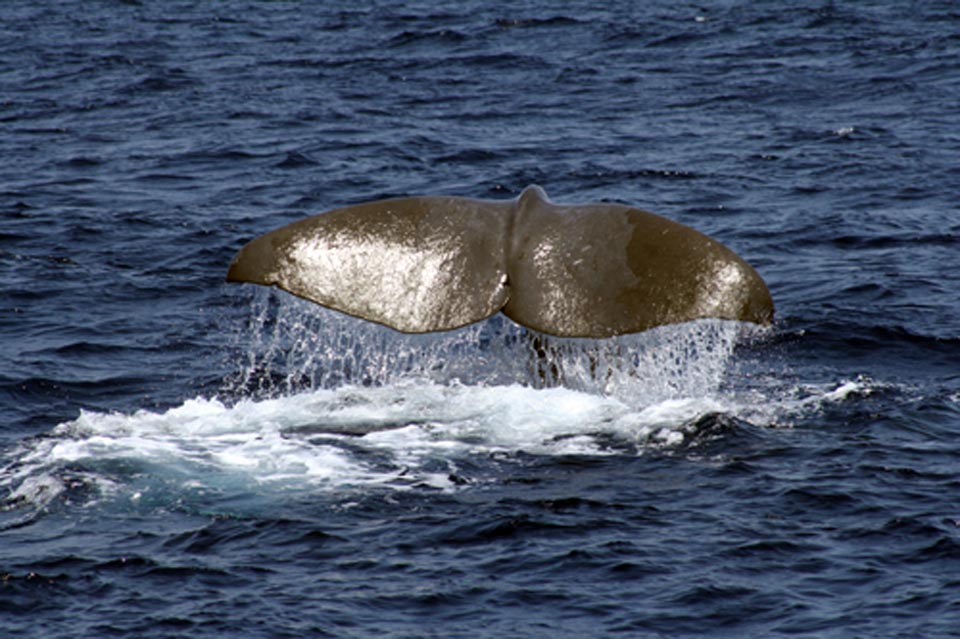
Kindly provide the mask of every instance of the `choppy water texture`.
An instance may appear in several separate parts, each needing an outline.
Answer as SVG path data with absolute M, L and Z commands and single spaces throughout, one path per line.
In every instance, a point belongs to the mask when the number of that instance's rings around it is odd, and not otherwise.
M 960 12 L 954 2 L 753 2 L 541 3 L 13 2 L 0 8 L 0 636 L 22 637 L 744 637 L 951 637 L 960 629 L 960 200 Z M 558 201 L 623 201 L 666 215 L 715 236 L 752 262 L 771 285 L 779 315 L 772 330 L 703 321 L 609 341 L 551 340 L 546 359 L 534 357 L 532 336 L 499 317 L 453 333 L 410 337 L 317 308 L 279 292 L 222 283 L 232 253 L 254 235 L 309 214 L 367 199 L 425 193 L 507 198 L 538 182 Z

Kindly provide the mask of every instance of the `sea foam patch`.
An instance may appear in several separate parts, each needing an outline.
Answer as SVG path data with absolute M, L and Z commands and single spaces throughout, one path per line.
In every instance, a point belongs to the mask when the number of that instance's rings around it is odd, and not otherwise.
M 453 468 L 461 456 L 500 452 L 523 452 L 542 455 L 632 453 L 660 431 L 682 430 L 684 418 L 717 407 L 711 402 L 676 404 L 668 402 L 639 412 L 616 399 L 562 388 L 536 389 L 516 385 L 497 387 L 403 383 L 385 387 L 324 389 L 278 398 L 240 401 L 230 407 L 217 399 L 196 398 L 163 412 L 139 411 L 129 414 L 82 412 L 77 419 L 61 424 L 46 435 L 22 442 L 0 474 L 8 508 L 24 503 L 44 504 L 70 491 L 72 483 L 90 483 L 98 492 L 114 494 L 118 486 L 129 486 L 126 498 L 137 499 L 152 482 L 231 494 L 249 491 L 294 491 L 382 486 L 400 489 L 422 484 L 446 487 L 443 468 Z M 598 441 L 598 433 L 622 442 L 616 452 Z
M 418 487 L 457 489 L 453 476 L 466 459 L 483 459 L 491 454 L 566 455 L 637 455 L 653 449 L 679 446 L 696 433 L 698 418 L 720 412 L 736 419 L 757 418 L 756 395 L 719 394 L 696 397 L 672 397 L 644 406 L 632 406 L 616 398 L 559 387 L 540 389 L 518 385 L 496 386 L 445 385 L 410 381 L 379 387 L 321 389 L 270 399 L 242 399 L 231 406 L 217 399 L 194 398 L 164 412 L 139 411 L 129 414 L 83 411 L 76 419 L 59 425 L 48 434 L 21 442 L 0 471 L 6 510 L 44 506 L 57 499 L 73 500 L 79 492 L 89 503 L 103 497 L 134 504 L 148 499 L 165 508 L 198 495 L 225 500 L 253 496 L 375 489 L 406 490 Z M 788 421 L 790 416 L 850 398 L 850 382 L 805 390 L 804 397 L 767 398 L 764 411 L 771 423 Z M 469 477 L 470 482 L 495 481 L 495 477 Z

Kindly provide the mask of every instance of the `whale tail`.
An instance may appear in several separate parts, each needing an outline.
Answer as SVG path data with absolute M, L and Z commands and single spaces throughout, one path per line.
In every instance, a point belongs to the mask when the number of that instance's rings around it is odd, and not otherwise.
M 409 197 L 364 203 L 306 218 L 257 237 L 240 249 L 229 267 L 226 280 L 274 286 L 322 305 L 408 333 L 449 330 L 479 321 L 500 311 L 516 322 L 540 332 L 565 337 L 604 337 L 641 331 L 660 325 L 711 317 L 767 324 L 772 321 L 774 308 L 768 288 L 756 271 L 744 260 L 717 241 L 686 226 L 636 208 L 614 204 L 561 205 L 552 203 L 540 187 L 530 186 L 517 199 L 496 201 L 442 196 Z

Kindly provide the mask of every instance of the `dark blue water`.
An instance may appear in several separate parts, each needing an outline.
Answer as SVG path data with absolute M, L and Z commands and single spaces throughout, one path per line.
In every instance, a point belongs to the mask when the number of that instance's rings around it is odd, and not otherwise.
M 646 2 L 599 8 L 593 3 L 482 3 L 88 2 L 36 3 L 14 0 L 0 6 L 0 635 L 22 637 L 678 637 L 956 637 L 960 626 L 960 12 L 955 2 Z M 670 327 L 605 343 L 559 343 L 563 385 L 539 384 L 519 330 L 499 318 L 450 334 L 407 337 L 314 307 L 278 292 L 223 283 L 226 265 L 244 241 L 294 219 L 363 200 L 427 192 L 506 199 L 534 182 L 560 202 L 615 200 L 650 209 L 711 234 L 751 261 L 768 282 L 777 305 L 777 324 L 765 332 L 713 321 Z M 584 363 L 599 358 L 608 374 L 598 380 Z

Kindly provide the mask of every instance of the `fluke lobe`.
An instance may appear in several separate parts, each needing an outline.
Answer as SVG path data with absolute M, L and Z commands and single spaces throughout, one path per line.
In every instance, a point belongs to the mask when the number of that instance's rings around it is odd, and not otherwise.
M 362 203 L 306 218 L 257 237 L 240 249 L 229 268 L 226 281 L 272 285 L 319 304 L 405 332 L 416 333 L 454 329 L 486 318 L 500 311 L 519 324 L 543 333 L 568 337 L 604 337 L 641 331 L 660 325 L 704 318 L 740 320 L 764 324 L 772 322 L 774 307 L 766 284 L 748 263 L 720 243 L 684 225 L 627 205 L 605 204 L 554 205 L 539 186 L 529 186 L 514 200 L 486 200 L 447 196 L 409 197 Z

